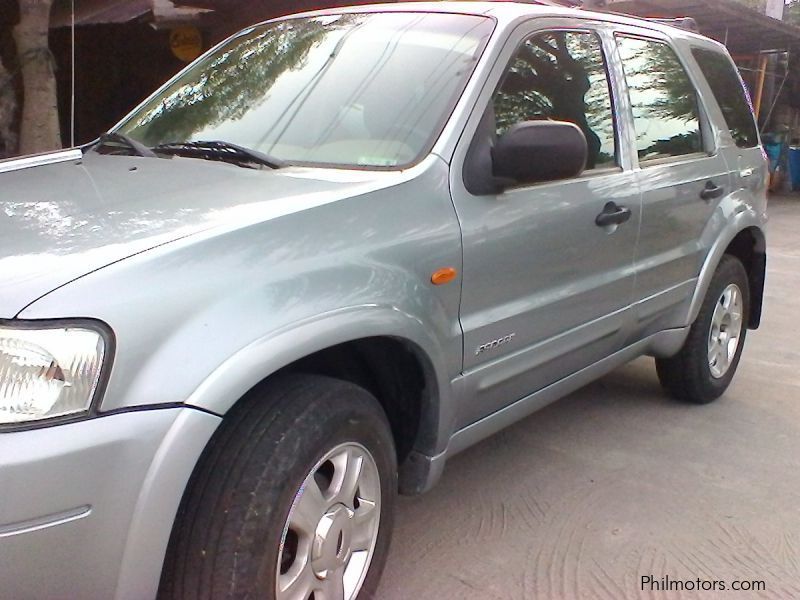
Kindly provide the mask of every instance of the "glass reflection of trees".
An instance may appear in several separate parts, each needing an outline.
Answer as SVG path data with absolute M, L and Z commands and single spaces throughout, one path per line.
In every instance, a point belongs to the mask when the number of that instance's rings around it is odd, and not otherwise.
M 226 121 L 240 119 L 254 104 L 259 103 L 278 77 L 302 64 L 311 48 L 325 36 L 340 28 L 352 26 L 354 15 L 346 15 L 334 23 L 325 23 L 315 19 L 288 20 L 268 29 L 258 29 L 240 37 L 221 52 L 196 65 L 192 70 L 137 114 L 134 121 L 125 125 L 128 132 L 135 131 L 138 138 L 148 146 L 167 141 L 189 141 L 196 131 L 211 128 Z
M 292 19 L 260 26 L 238 36 L 195 65 L 122 124 L 120 131 L 150 147 L 165 143 L 221 140 L 263 152 L 290 163 L 392 167 L 412 163 L 432 140 L 469 77 L 494 24 L 488 18 L 466 15 L 426 13 L 363 13 Z
M 699 120 L 697 95 L 692 83 L 674 51 L 666 43 L 619 35 L 617 39 L 633 111 L 635 129 L 637 136 L 637 150 L 640 159 L 653 159 L 684 155 L 702 151 L 702 143 Z
M 549 119 L 573 122 L 586 134 L 589 150 L 587 169 L 615 165 L 615 138 L 611 98 L 601 45 L 596 35 L 583 32 L 549 32 L 531 37 L 517 51 L 494 99 L 494 106 L 498 136 L 516 123 L 528 120 Z

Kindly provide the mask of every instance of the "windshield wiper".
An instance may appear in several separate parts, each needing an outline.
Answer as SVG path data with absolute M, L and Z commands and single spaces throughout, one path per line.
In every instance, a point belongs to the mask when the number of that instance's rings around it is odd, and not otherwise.
M 187 142 L 177 142 L 161 144 L 154 147 L 150 150 L 158 154 L 165 154 L 228 162 L 242 166 L 253 163 L 275 169 L 285 167 L 286 163 L 264 153 L 229 142 L 221 141 L 191 141 Z
M 118 148 L 121 147 L 132 150 L 135 155 L 146 157 L 157 157 L 157 155 L 148 147 L 127 135 L 117 132 L 108 132 L 101 134 L 95 147 L 106 146 Z

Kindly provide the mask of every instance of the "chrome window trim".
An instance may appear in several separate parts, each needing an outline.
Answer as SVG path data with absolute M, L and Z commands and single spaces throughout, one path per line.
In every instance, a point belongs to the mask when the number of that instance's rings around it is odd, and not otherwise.
M 0 161 L 0 173 L 8 172 L 50 164 L 65 162 L 72 160 L 80 160 L 84 153 L 78 148 L 71 148 L 71 149 L 26 156 Z

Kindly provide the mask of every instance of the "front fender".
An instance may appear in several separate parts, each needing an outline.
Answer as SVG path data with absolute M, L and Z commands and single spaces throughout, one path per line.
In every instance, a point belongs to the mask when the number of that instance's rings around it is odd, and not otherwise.
M 322 350 L 354 340 L 379 336 L 397 338 L 410 344 L 421 361 L 432 393 L 423 409 L 422 428 L 419 437 L 421 444 L 428 440 L 430 448 L 417 447 L 418 451 L 434 454 L 444 450 L 443 445 L 450 436 L 455 419 L 449 384 L 440 375 L 446 372 L 446 355 L 439 342 L 419 319 L 393 306 L 361 305 L 336 310 L 285 326 L 262 336 L 230 356 L 211 373 L 186 400 L 186 404 L 223 415 L 248 391 L 268 376 L 298 360 Z
M 151 250 L 96 271 L 55 290 L 28 307 L 19 317 L 33 319 L 90 315 L 108 324 L 116 334 L 117 351 L 108 387 L 99 410 L 103 412 L 140 406 L 185 403 L 223 415 L 246 391 L 277 370 L 314 352 L 362 337 L 391 336 L 405 340 L 434 374 L 429 386 L 433 396 L 417 448 L 434 454 L 451 434 L 453 406 L 447 399 L 449 382 L 462 368 L 462 342 L 458 314 L 461 284 L 433 285 L 430 274 L 447 265 L 461 271 L 460 229 L 447 188 L 448 167 L 436 157 L 383 183 L 384 187 L 285 214 L 249 215 L 234 227 L 217 228 Z

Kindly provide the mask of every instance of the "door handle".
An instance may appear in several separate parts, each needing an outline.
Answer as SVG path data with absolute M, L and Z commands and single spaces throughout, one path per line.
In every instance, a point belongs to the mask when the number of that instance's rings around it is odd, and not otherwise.
M 597 226 L 604 227 L 622 224 L 629 220 L 632 214 L 630 209 L 626 207 L 617 205 L 612 201 L 606 203 L 601 213 L 596 217 L 595 222 Z
M 721 197 L 724 193 L 724 187 L 715 185 L 712 181 L 707 181 L 704 188 L 700 193 L 700 197 L 704 200 L 708 200 L 715 199 Z

